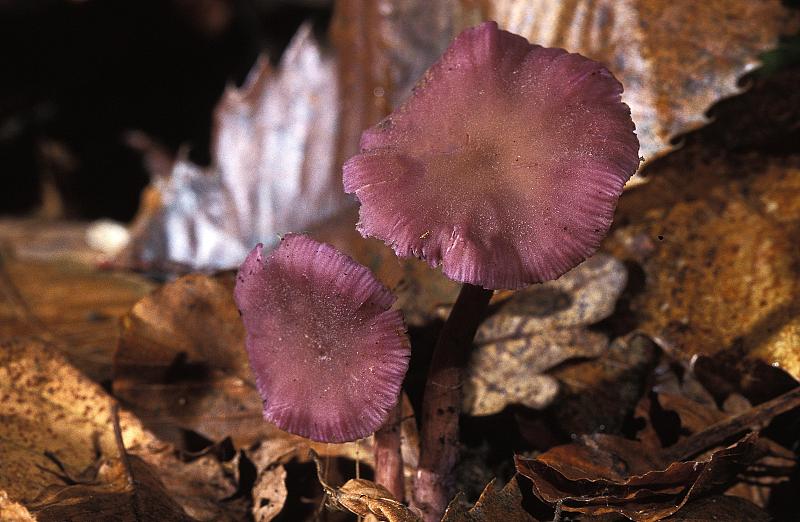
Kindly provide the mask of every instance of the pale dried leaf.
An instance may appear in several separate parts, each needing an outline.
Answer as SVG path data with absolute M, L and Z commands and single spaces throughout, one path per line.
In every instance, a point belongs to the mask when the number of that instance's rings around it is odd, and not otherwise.
M 593 324 L 611 315 L 617 300 L 627 281 L 627 272 L 623 264 L 613 257 L 605 254 L 597 254 L 556 280 L 539 285 L 535 285 L 516 293 L 502 308 L 500 312 L 487 319 L 481 326 L 476 335 L 476 342 L 480 343 L 555 329 Z
M 10 499 L 5 491 L 0 490 L 0 520 L 11 522 L 36 522 L 36 520 L 24 506 Z
M 255 522 L 268 522 L 275 518 L 283 508 L 287 497 L 286 478 L 286 470 L 281 464 L 273 467 L 265 469 L 260 473 L 252 490 L 253 503 L 252 512 Z
M 366 517 L 372 515 L 381 521 L 392 522 L 418 522 L 422 520 L 406 506 L 395 499 L 390 492 L 380 485 L 364 479 L 351 479 L 339 488 L 333 488 L 323 483 L 329 500 L 334 506 L 348 510 L 357 515 Z
M 160 207 L 134 225 L 134 243 L 122 258 L 134 263 L 169 268 L 175 265 L 200 269 L 232 268 L 238 266 L 256 243 L 273 244 L 283 232 L 300 231 L 328 217 L 350 202 L 341 190 L 341 178 L 335 160 L 336 135 L 339 116 L 336 62 L 315 39 L 310 24 L 299 29 L 274 73 L 263 56 L 259 59 L 242 89 L 229 87 L 216 108 L 216 123 L 213 136 L 212 167 L 205 169 L 179 157 L 168 177 L 155 176 L 153 182 L 159 194 Z
M 557 395 L 559 388 L 557 380 L 544 373 L 570 359 L 598 357 L 604 353 L 608 345 L 608 337 L 599 333 L 587 331 L 585 327 L 606 318 L 613 312 L 615 304 L 627 281 L 627 273 L 623 264 L 610 256 L 601 254 L 586 261 L 559 279 L 518 292 L 481 325 L 476 336 L 476 347 L 470 360 L 464 394 L 464 410 L 474 415 L 487 415 L 497 413 L 508 404 L 520 404 L 537 410 L 548 406 Z

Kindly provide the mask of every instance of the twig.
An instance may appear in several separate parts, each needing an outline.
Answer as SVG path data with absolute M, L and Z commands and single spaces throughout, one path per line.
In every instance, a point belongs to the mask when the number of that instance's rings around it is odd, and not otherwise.
M 797 387 L 769 401 L 754 407 L 747 411 L 717 423 L 675 444 L 665 450 L 665 456 L 673 461 L 679 461 L 686 460 L 710 448 L 717 446 L 724 441 L 737 434 L 765 426 L 776 416 L 789 411 L 800 406 L 800 387 Z

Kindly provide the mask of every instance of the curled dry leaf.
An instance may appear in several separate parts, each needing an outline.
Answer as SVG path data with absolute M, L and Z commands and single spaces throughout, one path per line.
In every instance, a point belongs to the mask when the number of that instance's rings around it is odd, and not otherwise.
M 538 409 L 546 407 L 555 397 L 558 391 L 558 381 L 544 372 L 570 359 L 598 357 L 606 351 L 608 340 L 604 334 L 587 331 L 586 327 L 607 317 L 613 312 L 616 301 L 625 286 L 627 275 L 625 267 L 611 256 L 600 254 L 586 261 L 557 280 L 534 286 L 516 293 L 482 324 L 476 335 L 476 345 L 469 366 L 464 398 L 464 410 L 474 415 L 487 415 L 499 412 L 508 404 L 519 404 Z
M 529 487 L 529 484 L 520 485 L 520 475 L 515 475 L 502 489 L 498 489 L 495 478 L 488 484 L 473 507 L 467 509 L 462 506 L 463 493 L 459 494 L 449 505 L 443 517 L 441 522 L 486 522 L 505 521 L 536 522 L 536 519 L 523 508 L 523 494 L 520 487 Z
M 707 457 L 695 460 L 670 462 L 652 448 L 644 447 L 641 443 L 608 435 L 596 434 L 582 437 L 578 442 L 553 448 L 535 459 L 516 457 L 517 471 L 532 480 L 534 493 L 542 500 L 551 504 L 559 503 L 564 510 L 579 512 L 593 516 L 616 512 L 636 521 L 650 521 L 659 520 L 676 512 L 692 498 L 697 497 L 734 481 L 737 473 L 752 460 L 758 437 L 752 433 L 733 445 L 713 452 Z
M 662 364 L 653 372 L 651 393 L 645 393 L 636 407 L 635 415 L 645 421 L 645 426 L 637 432 L 637 439 L 656 448 L 668 436 L 660 432 L 668 430 L 683 437 L 697 432 L 738 412 L 723 411 L 719 409 L 714 398 L 697 379 L 691 371 L 684 372 L 681 379 L 667 364 Z M 677 416 L 675 424 L 669 424 L 662 419 L 660 424 L 665 426 L 660 426 L 651 418 L 654 411 L 674 412 Z M 746 410 L 750 406 L 746 399 L 737 395 L 743 402 L 741 408 Z
M 780 0 L 757 2 L 718 0 L 697 6 L 659 0 L 642 1 L 582 0 L 567 2 L 516 0 L 430 2 L 419 0 L 407 2 L 359 0 L 339 1 L 333 32 L 341 58 L 341 79 L 345 93 L 343 122 L 347 155 L 356 152 L 358 132 L 379 120 L 405 98 L 419 75 L 438 58 L 456 33 L 483 20 L 496 20 L 502 28 L 521 35 L 530 41 L 550 47 L 562 47 L 606 64 L 626 88 L 622 99 L 631 107 L 643 155 L 648 161 L 672 149 L 671 139 L 707 122 L 704 113 L 715 101 L 738 92 L 737 80 L 756 65 L 759 55 L 777 45 L 779 34 L 794 31 L 800 22 L 798 13 L 782 5 Z
M 238 266 L 256 243 L 272 244 L 285 232 L 300 231 L 328 217 L 350 203 L 341 188 L 341 178 L 336 161 L 336 135 L 339 116 L 335 61 L 314 38 L 311 26 L 307 24 L 300 28 L 284 54 L 277 71 L 272 71 L 265 57 L 259 59 L 242 89 L 229 87 L 216 108 L 212 145 L 212 167 L 204 169 L 180 157 L 166 177 L 153 172 L 153 182 L 158 194 L 155 208 L 147 207 L 134 227 L 133 245 L 119 258 L 122 262 L 168 269 L 180 266 L 201 269 L 233 268 Z M 164 161 L 150 161 L 161 166 L 156 170 L 164 170 Z
M 39 341 L 17 340 L 0 344 L 0 404 L 3 412 L 0 424 L 0 459 L 3 463 L 3 471 L 0 475 L 0 487 L 10 498 L 31 508 L 40 511 L 65 504 L 76 505 L 83 503 L 85 495 L 107 494 L 104 510 L 117 506 L 125 516 L 129 516 L 130 502 L 122 505 L 119 498 L 130 498 L 132 494 L 155 495 L 152 506 L 167 509 L 172 520 L 181 517 L 202 520 L 235 520 L 239 518 L 238 504 L 221 502 L 236 492 L 238 486 L 224 471 L 222 464 L 211 456 L 202 457 L 187 463 L 177 459 L 174 448 L 160 441 L 144 429 L 136 418 L 124 412 L 120 416 L 121 445 L 115 435 L 112 398 L 68 363 L 54 348 Z M 131 471 L 124 469 L 121 446 L 130 453 Z M 150 503 L 144 502 L 140 515 L 146 520 Z
M 620 223 L 630 220 L 631 225 L 619 227 L 606 244 L 618 257 L 640 263 L 646 276 L 646 287 L 634 300 L 631 307 L 638 317 L 641 329 L 657 338 L 679 358 L 687 362 L 696 354 L 710 355 L 725 350 L 781 367 L 796 379 L 800 377 L 800 352 L 796 349 L 800 331 L 800 278 L 798 274 L 800 232 L 800 157 L 773 158 L 765 162 L 762 157 L 737 155 L 709 160 L 700 146 L 677 151 L 654 170 L 651 183 L 624 195 L 620 202 Z
M 390 492 L 381 485 L 365 479 L 351 479 L 339 488 L 330 485 L 324 480 L 318 455 L 312 450 L 310 455 L 316 464 L 318 478 L 325 492 L 327 505 L 334 509 L 340 509 L 349 511 L 361 517 L 367 517 L 372 516 L 381 521 L 392 522 L 420 522 L 421 518 L 414 513 L 402 503 L 396 500 Z
M 678 376 L 673 368 L 663 365 L 655 370 L 651 392 L 644 395 L 637 406 L 635 416 L 645 421 L 645 426 L 635 436 L 646 446 L 656 448 L 674 443 L 682 443 L 692 436 L 716 424 L 723 423 L 734 415 L 745 414 L 752 410 L 749 401 L 737 393 L 730 393 L 719 407 L 713 395 L 697 380 L 692 367 Z M 748 499 L 760 507 L 765 507 L 769 499 L 771 488 L 780 483 L 788 480 L 796 465 L 793 452 L 762 436 L 759 440 L 758 459 L 741 473 L 745 479 L 732 487 L 727 493 Z M 674 414 L 671 423 L 669 414 Z M 654 415 L 660 416 L 655 422 Z

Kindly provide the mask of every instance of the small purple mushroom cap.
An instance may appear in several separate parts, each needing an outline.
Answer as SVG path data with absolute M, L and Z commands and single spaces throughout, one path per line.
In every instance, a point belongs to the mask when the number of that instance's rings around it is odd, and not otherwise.
M 409 342 L 400 312 L 389 309 L 396 298 L 367 269 L 333 247 L 300 235 L 287 235 L 265 259 L 259 243 L 239 268 L 234 295 L 246 328 L 246 347 L 259 392 L 264 400 L 264 417 L 286 431 L 322 442 L 345 442 L 365 437 L 378 429 L 398 399 L 410 356 Z
M 520 287 L 557 278 L 595 252 L 610 226 L 618 197 L 639 165 L 638 144 L 628 106 L 621 102 L 622 86 L 603 65 L 577 54 L 530 44 L 525 38 L 498 29 L 496 22 L 487 22 L 461 33 L 437 63 L 433 64 L 404 105 L 361 136 L 361 153 L 347 160 L 343 170 L 345 191 L 356 195 L 361 204 L 359 232 L 385 241 L 400 257 L 420 257 L 452 279 L 493 289 Z

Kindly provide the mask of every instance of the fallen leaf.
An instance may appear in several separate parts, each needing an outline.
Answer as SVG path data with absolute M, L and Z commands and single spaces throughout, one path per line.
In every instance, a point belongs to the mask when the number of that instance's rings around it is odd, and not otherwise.
M 75 365 L 97 381 L 107 380 L 111 374 L 111 359 L 119 335 L 118 320 L 129 307 L 153 288 L 153 283 L 141 276 L 100 271 L 79 256 L 73 256 L 66 251 L 43 260 L 29 251 L 19 258 L 15 249 L 10 256 L 0 251 L 0 339 L 31 336 L 44 339 L 59 347 Z M 52 252 L 48 246 L 45 252 Z
M 39 522 L 92 519 L 96 518 L 126 522 L 198 522 L 186 514 L 181 507 L 168 494 L 152 469 L 142 460 L 135 456 L 129 456 L 130 467 L 128 471 L 128 477 L 120 476 L 116 479 L 98 484 L 78 484 L 61 487 L 51 486 L 28 504 L 30 510 Z M 122 476 L 126 472 L 119 468 L 116 473 Z M 119 460 L 113 467 L 123 468 Z
M 756 66 L 759 55 L 777 45 L 779 34 L 796 30 L 800 16 L 777 0 L 754 3 L 720 0 L 697 6 L 659 0 L 643 1 L 578 0 L 567 2 L 516 0 L 423 2 L 343 0 L 337 4 L 333 33 L 341 61 L 341 82 L 348 96 L 344 102 L 343 122 L 347 154 L 355 153 L 359 132 L 377 122 L 406 97 L 419 76 L 438 58 L 458 31 L 484 20 L 496 20 L 501 28 L 520 34 L 534 43 L 578 52 L 606 64 L 625 86 L 623 100 L 631 107 L 643 156 L 649 161 L 673 149 L 671 139 L 707 122 L 704 112 L 714 103 L 740 91 L 736 80 Z
M 595 515 L 618 513 L 636 521 L 655 521 L 675 513 L 693 497 L 698 497 L 725 484 L 735 481 L 736 473 L 747 465 L 753 456 L 757 436 L 749 435 L 730 447 L 716 451 L 706 458 L 696 460 L 670 462 L 651 448 L 645 448 L 641 443 L 610 435 L 597 434 L 583 437 L 576 443 L 555 447 L 534 459 L 516 457 L 517 471 L 532 481 L 534 493 L 545 502 L 560 505 L 563 510 Z
M 286 486 L 286 470 L 281 464 L 267 468 L 260 472 L 252 490 L 253 503 L 252 514 L 255 522 L 268 522 L 276 517 L 283 508 L 288 492 Z
M 649 162 L 673 149 L 672 139 L 708 122 L 704 112 L 716 102 L 739 92 L 738 79 L 757 65 L 759 56 L 777 45 L 779 35 L 796 31 L 800 18 L 797 12 L 784 6 L 780 0 L 769 0 L 753 3 L 730 0 L 717 0 L 700 5 L 660 0 L 641 1 L 579 0 L 572 2 L 550 2 L 546 0 L 503 0 L 489 3 L 488 16 L 496 20 L 503 28 L 522 35 L 541 45 L 564 48 L 605 63 L 624 86 L 623 101 L 630 106 L 640 142 L 641 155 Z
M 180 436 L 168 433 L 178 427 L 194 430 L 212 441 L 232 436 L 236 444 L 247 444 L 276 431 L 263 421 L 261 400 L 255 388 L 244 348 L 244 330 L 232 296 L 233 278 L 229 276 L 212 277 L 200 275 L 187 275 L 165 285 L 138 302 L 122 320 L 122 331 L 114 360 L 114 392 L 149 425 L 164 436 L 177 442 Z
M 697 379 L 692 371 L 684 371 L 681 378 L 667 363 L 662 363 L 653 373 L 651 385 L 636 407 L 635 417 L 645 420 L 645 426 L 637 432 L 637 439 L 653 447 L 677 442 L 679 437 L 685 437 L 697 432 L 738 412 L 720 410 L 714 398 Z M 750 403 L 743 397 L 736 395 L 743 402 L 740 407 L 742 411 L 750 408 Z M 673 422 L 668 422 L 665 418 L 670 413 L 674 414 Z M 653 419 L 653 415 L 658 415 L 659 419 Z
M 717 422 L 663 449 L 654 437 L 641 441 L 603 434 L 583 435 L 575 443 L 555 447 L 533 459 L 516 456 L 517 471 L 533 481 L 534 493 L 544 501 L 567 510 L 592 515 L 619 513 L 633 520 L 658 520 L 676 512 L 690 499 L 739 483 L 738 474 L 745 471 L 749 465 L 766 455 L 794 460 L 793 453 L 771 442 L 759 439 L 757 432 L 777 416 L 800 407 L 800 386 L 780 396 Z M 777 469 L 769 470 L 769 461 L 760 461 L 751 472 L 756 476 L 766 473 L 774 476 Z M 734 445 L 719 449 L 721 444 L 742 433 L 748 433 Z M 782 466 L 788 472 L 791 467 Z
M 555 281 L 533 286 L 516 293 L 479 327 L 475 340 L 476 346 L 468 366 L 464 397 L 464 411 L 474 415 L 487 415 L 497 413 L 508 404 L 519 404 L 536 409 L 544 408 L 554 400 L 559 388 L 557 380 L 544 372 L 570 359 L 600 357 L 606 350 L 609 341 L 604 334 L 587 331 L 586 327 L 609 316 L 627 280 L 625 267 L 613 257 L 600 254 L 588 260 Z
M 133 224 L 133 243 L 120 257 L 121 263 L 172 270 L 180 267 L 194 269 L 221 269 L 237 267 L 256 243 L 274 244 L 282 233 L 300 231 L 323 220 L 350 203 L 341 188 L 341 176 L 335 163 L 339 112 L 335 59 L 316 41 L 310 23 L 300 27 L 274 72 L 263 55 L 256 63 L 242 88 L 229 87 L 216 107 L 212 144 L 212 166 L 208 169 L 197 166 L 181 155 L 166 176 L 158 175 L 165 170 L 163 161 L 157 161 L 152 183 L 158 194 L 155 208 L 142 213 L 140 221 Z
M 497 488 L 496 479 L 491 481 L 486 487 L 473 507 L 467 509 L 462 506 L 463 494 L 461 493 L 451 502 L 442 518 L 442 522 L 486 522 L 505 521 L 536 522 L 537 519 L 527 512 L 523 506 L 523 498 L 519 475 L 515 475 L 501 490 Z
M 693 367 L 682 371 L 680 378 L 672 367 L 662 363 L 653 373 L 653 382 L 649 392 L 645 394 L 636 409 L 636 417 L 645 420 L 645 426 L 635 435 L 645 446 L 653 448 L 669 447 L 707 429 L 712 425 L 723 423 L 732 416 L 749 412 L 752 408 L 748 400 L 734 391 L 726 396 L 719 407 L 714 397 L 695 376 Z M 788 481 L 796 464 L 794 453 L 765 437 L 758 440 L 759 456 L 741 475 L 744 479 L 728 490 L 727 494 L 745 498 L 760 507 L 766 507 L 772 490 L 776 485 Z
M 222 502 L 237 491 L 238 486 L 225 471 L 223 464 L 210 455 L 181 461 L 173 447 L 159 440 L 143 428 L 138 419 L 123 411 L 119 420 L 121 444 L 115 435 L 114 400 L 67 362 L 55 348 L 37 340 L 19 339 L 0 343 L 0 404 L 2 408 L 0 427 L 0 459 L 3 463 L 3 471 L 0 475 L 0 489 L 5 491 L 9 498 L 33 509 L 33 502 L 38 498 L 36 509 L 54 508 L 61 504 L 78 505 L 86 495 L 107 494 L 103 509 L 119 506 L 120 495 L 130 497 L 130 475 L 121 471 L 121 446 L 130 456 L 142 459 L 143 465 L 134 464 L 133 481 L 144 480 L 145 495 L 155 494 L 159 500 L 152 507 L 180 505 L 193 520 L 239 520 L 241 507 L 235 502 Z M 149 478 L 150 471 L 137 472 L 138 467 L 150 467 L 163 485 L 159 486 Z M 169 494 L 165 499 L 160 490 L 162 486 Z
M 794 156 L 765 160 L 760 156 L 736 154 L 710 159 L 699 144 L 670 155 L 653 173 L 649 185 L 628 192 L 620 199 L 618 227 L 605 244 L 617 257 L 642 265 L 646 280 L 645 288 L 632 300 L 631 309 L 638 317 L 640 329 L 656 338 L 678 358 L 686 362 L 697 354 L 710 355 L 727 350 L 783 368 L 796 379 L 800 376 L 800 352 L 796 349 L 800 333 L 800 280 L 797 273 L 800 212 L 800 158 Z
M 10 522 L 36 522 L 36 520 L 24 506 L 10 499 L 5 491 L 0 490 L 0 520 L 4 520 Z
M 361 517 L 374 516 L 380 521 L 395 522 L 420 522 L 421 518 L 412 512 L 407 506 L 396 500 L 388 490 L 380 485 L 368 480 L 356 478 L 348 481 L 340 487 L 333 487 L 324 479 L 320 461 L 316 453 L 312 451 L 310 456 L 316 464 L 318 479 L 322 486 L 326 496 L 326 504 L 333 509 L 347 510 Z
M 620 433 L 626 418 L 634 411 L 646 382 L 657 363 L 660 351 L 650 338 L 637 332 L 629 335 L 616 339 L 609 345 L 604 356 L 596 359 L 575 362 L 553 369 L 550 374 L 559 381 L 561 392 L 549 410 L 553 416 L 551 423 L 567 434 L 593 433 L 597 432 Z

